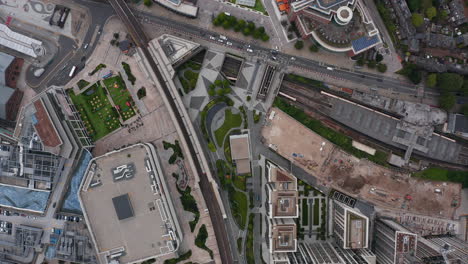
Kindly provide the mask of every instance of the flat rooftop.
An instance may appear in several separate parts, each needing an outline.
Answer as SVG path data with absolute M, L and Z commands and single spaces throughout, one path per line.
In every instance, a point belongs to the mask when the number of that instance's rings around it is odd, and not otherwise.
M 297 233 L 297 229 L 295 224 L 274 224 L 272 228 L 272 246 L 273 252 L 286 252 L 290 251 L 291 252 L 296 251 L 297 245 L 297 241 L 296 237 Z
M 230 136 L 231 156 L 232 160 L 236 162 L 236 169 L 238 174 L 243 174 L 251 172 L 250 165 L 250 159 L 249 136 L 247 133 L 242 135 L 234 135 Z
M 42 142 L 45 146 L 52 147 L 56 147 L 62 144 L 62 142 L 57 132 L 41 99 L 34 102 L 34 106 L 36 111 L 33 115 L 32 120 L 33 118 L 33 124 Z
M 270 193 L 270 197 L 273 209 L 272 216 L 275 217 L 297 217 L 298 213 L 297 209 L 298 207 L 298 191 L 273 191 Z
M 293 176 L 279 168 L 275 167 L 272 167 L 269 172 L 270 179 L 269 180 L 275 184 L 276 191 L 277 190 L 285 190 L 283 191 L 292 190 L 297 190 L 297 179 Z
M 124 248 L 125 254 L 119 258 L 121 263 L 126 263 L 170 253 L 176 248 L 174 220 L 169 206 L 172 206 L 172 202 L 166 200 L 164 178 L 157 167 L 159 163 L 154 163 L 152 153 L 146 145 L 141 144 L 92 159 L 85 176 L 79 194 L 87 223 L 89 227 L 100 258 L 107 255 L 120 251 L 119 248 Z M 127 168 L 127 164 L 134 164 L 131 177 L 115 177 L 114 172 L 123 166 Z
M 353 212 L 349 210 L 346 210 L 346 226 L 345 243 L 346 247 L 353 249 L 360 248 L 367 248 L 367 238 L 368 236 L 367 231 L 368 219 L 358 215 Z

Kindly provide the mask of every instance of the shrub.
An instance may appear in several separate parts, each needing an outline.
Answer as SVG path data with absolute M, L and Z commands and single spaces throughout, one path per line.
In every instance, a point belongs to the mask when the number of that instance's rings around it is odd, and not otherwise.
M 130 65 L 124 62 L 122 62 L 122 65 L 126 74 L 128 78 L 128 82 L 129 81 L 134 85 L 136 80 L 135 76 L 132 74 L 131 70 Z
M 145 87 L 141 87 L 137 92 L 138 99 L 141 99 L 146 96 L 146 89 Z
M 377 66 L 378 71 L 382 73 L 386 72 L 387 70 L 387 66 L 385 64 L 381 63 L 380 62 Z
M 311 45 L 309 48 L 310 51 L 313 52 L 318 52 L 319 50 L 318 46 L 316 45 Z
M 376 59 L 374 59 L 378 62 L 381 62 L 383 59 L 383 54 L 382 56 L 379 52 L 376 56 Z
M 436 73 L 433 73 L 429 74 L 426 80 L 426 84 L 427 86 L 432 88 L 436 86 L 437 84 L 437 75 Z
M 150 7 L 152 4 L 152 0 L 144 0 L 144 4 L 145 6 Z
M 372 60 L 368 62 L 367 66 L 372 69 L 374 69 L 375 68 L 377 63 L 375 62 L 377 61 Z
M 200 228 L 198 233 L 195 239 L 195 245 L 200 248 L 206 250 L 209 254 L 211 258 L 212 260 L 213 258 L 213 251 L 206 246 L 206 241 L 208 237 L 208 233 L 205 225 L 203 224 Z
M 77 82 L 77 85 L 80 90 L 84 88 L 90 84 L 90 83 L 85 80 L 81 79 Z
M 246 97 L 246 99 L 248 102 L 251 101 L 251 96 L 250 95 Z
M 303 48 L 304 46 L 304 45 L 303 41 L 299 40 L 297 41 L 296 42 L 294 46 L 295 48 L 299 50 Z

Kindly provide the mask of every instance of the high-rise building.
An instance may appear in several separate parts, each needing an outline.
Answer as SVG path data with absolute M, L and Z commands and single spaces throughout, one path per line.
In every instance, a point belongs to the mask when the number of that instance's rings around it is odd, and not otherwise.
M 374 231 L 375 240 L 374 241 L 374 249 L 379 263 L 384 264 L 397 264 L 408 263 L 409 259 L 416 254 L 417 235 L 411 232 L 402 226 L 390 220 L 380 219 L 375 222 Z
M 333 234 L 337 244 L 341 246 L 344 249 L 363 249 L 368 248 L 369 238 L 369 218 L 361 213 L 356 209 L 348 206 L 338 201 L 334 200 L 332 204 L 333 206 Z
M 297 227 L 294 219 L 299 217 L 298 193 L 297 184 L 297 179 L 292 175 L 271 163 L 267 162 L 268 183 L 266 185 L 268 200 L 268 206 L 269 210 L 267 211 L 268 217 L 268 245 L 270 253 L 270 263 L 283 263 L 287 259 L 285 254 L 291 252 L 297 252 Z
M 468 263 L 468 243 L 450 235 L 422 237 L 415 234 L 394 221 L 389 219 L 379 219 L 375 222 L 374 231 L 374 248 L 378 264 L 464 264 Z

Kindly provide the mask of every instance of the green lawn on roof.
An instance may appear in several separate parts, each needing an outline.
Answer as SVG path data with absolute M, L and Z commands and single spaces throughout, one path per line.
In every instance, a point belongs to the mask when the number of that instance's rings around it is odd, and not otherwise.
M 69 93 L 73 103 L 76 107 L 84 123 L 88 133 L 94 141 L 98 140 L 116 129 L 120 127 L 120 123 L 117 112 L 113 108 L 104 92 L 104 88 L 98 82 L 78 95 L 76 95 L 72 92 Z
M 218 146 L 222 146 L 223 142 L 224 139 L 226 135 L 232 128 L 237 128 L 238 126 L 239 128 L 242 123 L 242 118 L 240 114 L 232 114 L 232 113 L 231 109 L 226 109 L 225 112 L 225 119 L 223 125 L 215 131 L 215 137 L 218 144 Z
M 120 75 L 116 75 L 116 76 L 103 80 L 104 84 L 107 88 L 112 99 L 115 105 L 118 105 L 120 109 L 119 112 L 121 116 L 124 121 L 129 119 L 135 115 L 135 112 L 133 108 L 134 102 L 127 88 L 126 87 L 125 83 Z

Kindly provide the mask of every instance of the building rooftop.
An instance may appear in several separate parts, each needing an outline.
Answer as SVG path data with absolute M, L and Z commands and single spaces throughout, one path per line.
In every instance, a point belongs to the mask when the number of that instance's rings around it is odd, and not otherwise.
M 362 37 L 351 41 L 354 53 L 357 54 L 364 50 L 366 50 L 370 47 L 372 47 L 379 43 L 380 41 L 380 39 L 379 35 L 375 35 L 371 36 L 364 36 Z
M 230 137 L 231 155 L 232 159 L 236 164 L 236 169 L 238 174 L 250 173 L 251 169 L 250 168 L 250 155 L 249 138 L 249 134 L 244 134 L 240 135 L 231 135 Z
M 353 249 L 357 248 L 367 248 L 368 232 L 368 218 L 353 211 L 345 208 L 345 241 L 344 239 L 345 247 Z
M 252 7 L 254 7 L 256 2 L 255 0 L 236 0 L 236 4 L 241 5 Z
M 41 48 L 42 42 L 24 35 L 18 33 L 13 31 L 4 24 L 0 24 L 0 45 L 4 46 L 34 58 L 38 57 L 37 56 L 37 51 Z
M 296 251 L 297 247 L 297 238 L 296 240 L 297 230 L 295 223 L 274 223 L 272 227 L 271 237 L 272 247 L 273 252 L 292 252 Z
M 133 208 L 131 203 L 130 200 L 128 193 L 123 195 L 122 195 L 112 198 L 112 200 L 117 216 L 119 220 L 123 220 L 134 216 Z
M 147 258 L 170 254 L 177 249 L 181 236 L 177 220 L 162 172 L 156 155 L 155 148 L 148 144 L 139 144 L 92 159 L 82 182 L 79 197 L 85 218 L 98 253 L 98 258 L 102 260 L 115 253 L 122 252 L 119 261 L 123 263 L 134 262 Z M 125 177 L 116 181 L 114 171 L 130 162 L 134 163 L 133 177 Z
M 272 217 L 298 217 L 298 191 L 272 191 L 270 194 L 270 201 L 272 204 Z
M 37 133 L 41 139 L 42 142 L 45 146 L 54 148 L 61 145 L 62 141 L 58 134 L 56 129 L 50 118 L 49 114 L 46 109 L 42 100 L 42 98 L 34 102 L 34 106 L 36 111 L 32 116 L 33 124 Z
M 454 132 L 464 133 L 468 133 L 468 117 L 463 115 L 457 114 L 455 115 Z
M 279 168 L 275 167 L 274 167 L 270 169 L 270 174 L 269 172 L 270 177 L 269 181 L 275 183 L 275 189 L 277 190 L 281 190 L 285 191 L 290 190 L 297 190 L 297 180 L 294 176 L 283 170 Z

